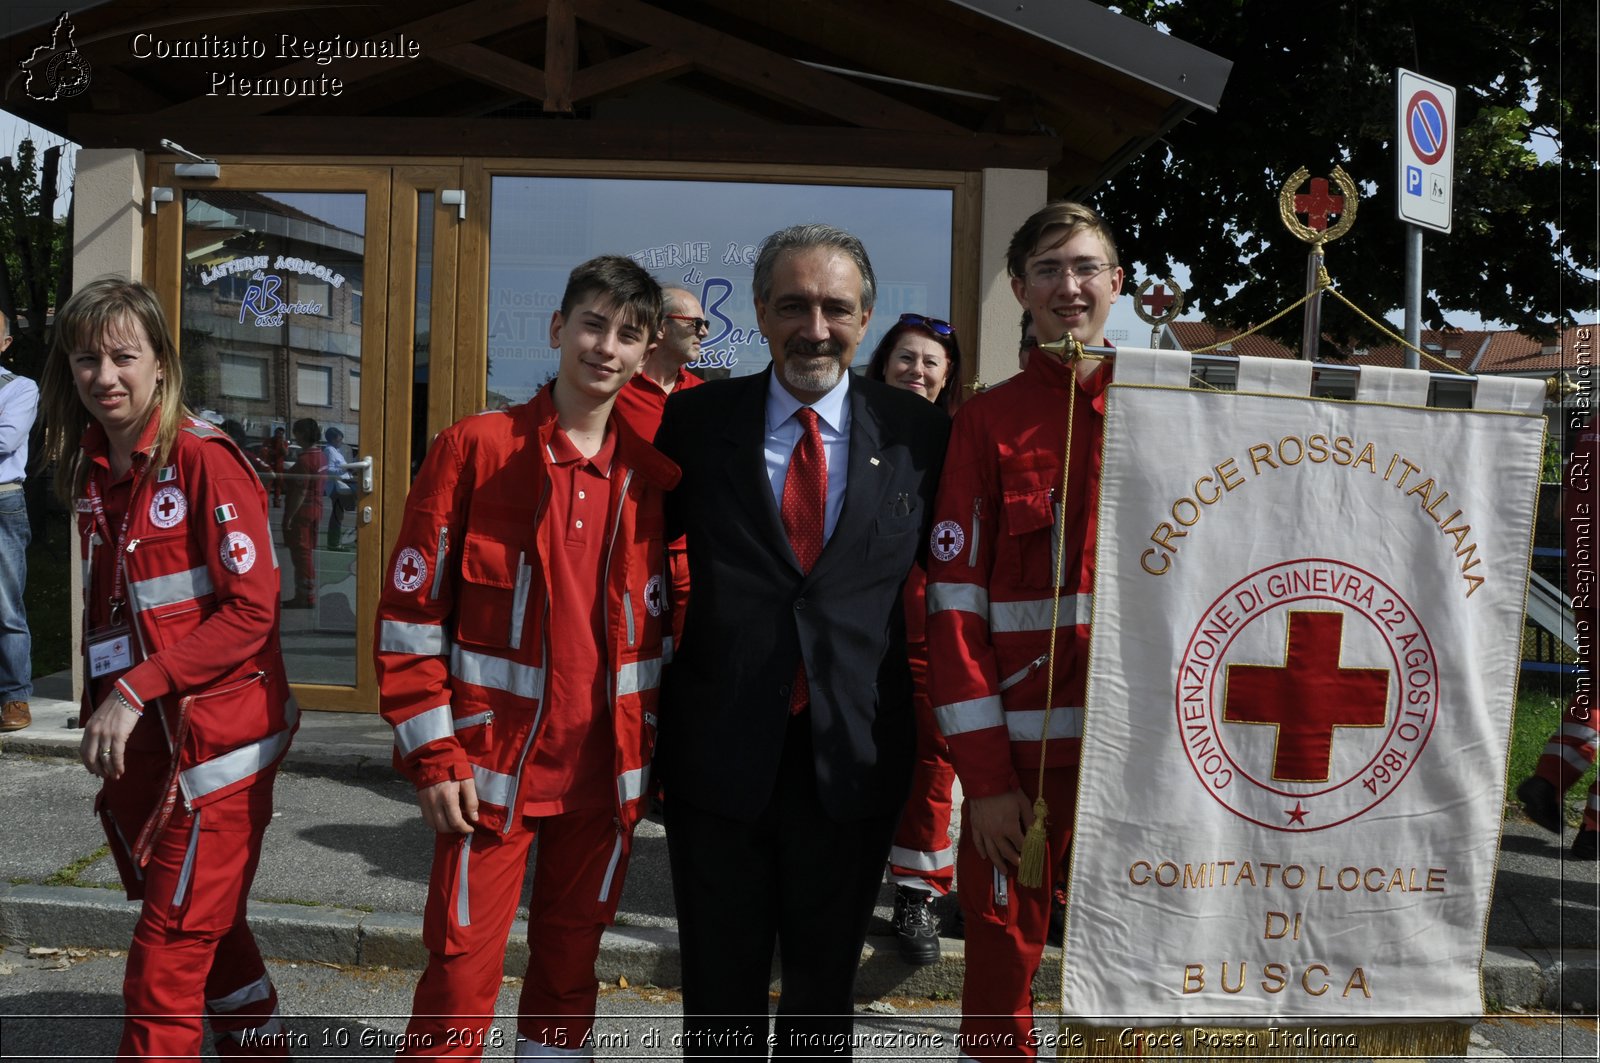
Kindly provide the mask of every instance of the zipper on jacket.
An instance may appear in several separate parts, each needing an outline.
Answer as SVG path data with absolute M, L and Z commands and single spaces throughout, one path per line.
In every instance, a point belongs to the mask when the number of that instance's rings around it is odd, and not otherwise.
M 617 829 L 617 834 L 612 854 L 605 873 L 597 900 L 602 904 L 606 903 L 611 890 L 616 871 L 619 865 L 622 854 L 623 844 L 623 835 L 619 819 L 614 819 Z
M 997 869 L 991 869 L 992 877 L 992 899 L 995 907 L 1009 907 L 1008 882 L 1006 876 Z
M 513 649 L 520 649 L 533 567 L 526 562 L 526 551 L 519 551 L 517 570 L 510 621 L 509 646 Z
M 974 497 L 972 520 L 972 532 L 968 560 L 969 568 L 977 566 L 980 535 L 982 497 Z
M 494 716 L 493 709 L 481 712 L 457 719 L 453 722 L 453 729 L 458 732 L 467 728 L 479 725 L 488 725 L 492 723 Z
M 1056 489 L 1052 488 L 1049 495 L 1052 515 L 1050 564 L 1052 585 L 1057 588 L 1062 587 L 1066 578 L 1065 563 L 1058 565 L 1057 560 L 1060 555 L 1062 532 L 1062 515 L 1063 503 L 1056 498 Z
M 448 525 L 440 527 L 438 535 L 434 576 L 430 590 L 430 599 L 437 600 L 439 596 L 440 586 L 446 567 L 448 556 Z
M 129 625 L 138 641 L 143 661 L 151 657 L 146 641 L 142 625 L 137 615 L 139 609 L 133 597 L 133 583 L 126 570 L 126 558 L 118 558 L 117 563 L 124 566 L 124 583 L 129 605 L 133 607 L 133 615 L 129 617 Z M 160 729 L 171 756 L 177 755 L 172 736 L 167 727 L 160 699 L 152 699 L 146 706 L 153 706 L 161 715 L 162 725 Z M 141 540 L 133 539 L 126 545 L 125 554 L 131 556 Z M 187 799 L 185 804 L 188 809 Z
M 625 588 L 622 596 L 626 626 L 626 640 L 629 647 L 635 646 L 635 618 L 630 594 Z
M 172 899 L 173 908 L 181 907 L 184 903 L 192 877 L 200 828 L 200 813 L 195 813 L 192 818 L 191 832 L 186 852 Z
M 1042 654 L 1024 667 L 1006 678 L 999 685 L 999 691 L 1004 692 L 1026 679 L 1046 662 L 1049 654 Z
M 469 869 L 472 835 L 468 834 L 462 840 L 460 844 L 459 863 L 456 887 L 455 910 L 457 926 L 469 927 L 471 923 L 468 886 L 469 882 Z
M 607 546 L 601 584 L 602 589 L 602 631 L 609 633 L 608 599 L 609 574 L 615 546 L 620 531 L 621 515 L 633 475 L 633 470 L 629 469 L 624 478 L 618 497 L 616 509 L 611 515 L 612 525 L 610 538 Z M 613 719 L 615 719 L 616 699 L 616 679 L 614 662 L 606 660 L 607 700 L 613 710 Z M 628 640 L 631 647 L 632 639 L 631 633 Z

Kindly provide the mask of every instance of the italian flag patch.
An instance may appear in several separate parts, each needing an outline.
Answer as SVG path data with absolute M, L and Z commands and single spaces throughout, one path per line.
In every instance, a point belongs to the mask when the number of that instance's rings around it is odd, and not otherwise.
M 215 508 L 214 513 L 216 523 L 221 524 L 237 519 L 237 511 L 235 505 L 231 503 L 226 503 Z

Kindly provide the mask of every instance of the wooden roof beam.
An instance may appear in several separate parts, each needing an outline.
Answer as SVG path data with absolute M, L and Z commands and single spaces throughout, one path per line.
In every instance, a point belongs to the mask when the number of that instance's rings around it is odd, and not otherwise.
M 472 79 L 524 98 L 547 101 L 548 79 L 545 72 L 478 44 L 460 43 L 441 48 L 434 48 L 429 52 L 435 61 Z
M 814 69 L 783 55 L 637 0 L 573 0 L 577 15 L 616 36 L 644 45 L 663 47 L 693 57 L 696 68 L 752 90 L 862 127 L 951 133 L 968 132 L 963 127 L 898 100 L 855 84 L 846 78 Z
M 571 113 L 573 109 L 573 94 L 572 85 L 575 66 L 577 45 L 576 22 L 572 0 L 548 0 L 545 49 L 545 81 L 547 89 L 543 106 L 544 111 L 554 113 Z
M 693 60 L 683 54 L 659 47 L 651 47 L 578 70 L 573 77 L 572 98 L 574 103 L 583 102 L 624 89 L 675 76 L 694 68 Z

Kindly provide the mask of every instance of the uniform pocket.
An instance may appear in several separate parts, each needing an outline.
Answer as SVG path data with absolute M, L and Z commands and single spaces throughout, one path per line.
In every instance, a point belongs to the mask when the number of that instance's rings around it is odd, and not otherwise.
M 456 641 L 501 648 L 520 647 L 532 585 L 533 570 L 528 549 L 507 536 L 470 528 L 463 537 L 461 579 L 458 586 L 455 616 Z
M 1000 464 L 1002 494 L 1000 515 L 1003 534 L 996 541 L 997 563 L 1018 587 L 1040 589 L 1051 587 L 1055 560 L 1052 548 L 1056 523 L 1054 488 L 1060 472 L 1058 461 L 1039 455 L 1023 455 L 1003 459 Z

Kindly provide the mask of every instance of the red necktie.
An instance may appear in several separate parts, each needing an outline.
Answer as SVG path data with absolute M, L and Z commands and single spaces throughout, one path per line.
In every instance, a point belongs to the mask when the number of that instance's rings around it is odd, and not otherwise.
M 815 410 L 803 406 L 795 415 L 803 427 L 803 432 L 792 453 L 786 475 L 780 511 L 783 524 L 802 571 L 809 572 L 822 552 L 827 485 L 826 459 Z M 790 712 L 795 715 L 809 702 L 809 691 L 803 658 L 798 667 L 790 699 Z

